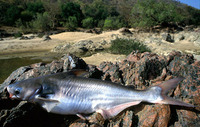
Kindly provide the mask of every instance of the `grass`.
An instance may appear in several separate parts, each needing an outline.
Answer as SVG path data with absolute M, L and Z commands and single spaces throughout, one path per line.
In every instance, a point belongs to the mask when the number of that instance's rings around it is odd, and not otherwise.
M 31 58 L 14 58 L 12 59 L 0 59 L 0 84 L 3 83 L 6 78 L 14 71 L 18 68 L 22 66 L 26 66 L 31 64 L 41 62 L 41 60 L 37 59 L 32 60 Z
M 142 53 L 145 52 L 151 52 L 151 50 L 145 45 L 141 43 L 134 40 L 130 39 L 117 38 L 117 39 L 111 41 L 111 47 L 109 49 L 110 52 L 116 54 L 122 54 L 126 55 L 130 54 L 133 50 L 137 50 Z

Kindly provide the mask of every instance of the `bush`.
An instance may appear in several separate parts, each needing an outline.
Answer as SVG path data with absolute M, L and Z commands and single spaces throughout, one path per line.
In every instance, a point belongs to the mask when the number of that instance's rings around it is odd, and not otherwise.
M 110 17 L 106 18 L 106 19 L 104 23 L 104 27 L 102 28 L 107 29 L 118 29 L 122 27 L 126 26 L 123 22 L 119 17 Z
M 22 21 L 24 22 L 28 22 L 32 20 L 34 16 L 32 12 L 26 10 L 21 12 L 21 16 L 20 16 Z
M 105 20 L 108 15 L 109 15 L 108 13 L 108 9 L 109 7 L 105 4 L 104 4 L 103 0 L 94 0 L 92 3 L 87 5 L 83 7 L 83 12 L 85 16 L 87 16 L 92 17 L 94 21 L 94 25 L 97 26 L 99 22 L 99 21 L 104 20 Z
M 142 53 L 145 52 L 151 52 L 151 50 L 145 45 L 139 42 L 134 41 L 136 40 L 126 39 L 118 38 L 116 39 L 111 41 L 111 48 L 110 46 L 109 51 L 111 51 L 111 53 L 120 54 L 124 54 L 126 55 L 130 54 L 133 50 L 137 50 Z
M 81 8 L 80 10 L 80 5 L 77 3 L 71 2 L 67 2 L 67 3 L 62 5 L 61 8 L 61 14 L 62 18 L 69 21 L 69 20 L 75 20 L 76 17 L 76 21 L 77 23 L 75 24 L 81 25 L 81 22 L 83 18 L 83 14 Z M 72 18 L 73 16 L 73 19 Z
M 94 27 L 94 23 L 93 18 L 89 17 L 83 20 L 82 21 L 82 26 L 85 28 L 93 28 Z
M 15 25 L 15 21 L 18 19 L 19 19 L 21 11 L 20 12 L 20 8 L 17 7 L 13 5 L 14 6 L 9 7 L 6 12 L 6 16 L 5 21 L 4 21 L 6 25 L 10 25 L 11 26 Z
M 33 13 L 35 15 L 38 13 L 44 13 L 45 11 L 43 4 L 40 0 L 39 1 L 33 2 L 31 2 L 27 3 L 27 9 L 26 10 Z
M 18 32 L 14 34 L 14 36 L 15 38 L 22 37 L 22 33 Z
M 45 31 L 50 29 L 52 25 L 50 21 L 50 18 L 48 13 L 46 12 L 42 14 L 38 13 L 36 19 L 31 22 L 32 23 L 31 26 L 32 26 L 34 30 L 38 32 L 39 31 Z
M 76 17 L 74 16 L 70 16 L 67 21 L 65 25 L 65 26 L 68 30 L 72 31 L 76 30 L 76 29 L 78 26 L 78 22 Z

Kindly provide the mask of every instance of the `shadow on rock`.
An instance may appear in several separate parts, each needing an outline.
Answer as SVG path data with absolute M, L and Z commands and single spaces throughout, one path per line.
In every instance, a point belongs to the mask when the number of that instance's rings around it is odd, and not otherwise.
M 170 126 L 181 127 L 194 127 L 200 126 L 200 112 L 199 114 L 200 106 L 200 61 L 196 61 L 192 55 L 182 54 L 179 52 L 173 52 L 166 56 L 160 56 L 156 54 L 145 52 L 147 53 L 140 53 L 132 52 L 126 59 L 119 63 L 102 62 L 99 66 L 87 65 L 82 59 L 72 55 L 66 55 L 59 60 L 55 60 L 48 64 L 39 63 L 24 67 L 22 67 L 13 72 L 4 82 L 0 87 L 1 98 L 0 103 L 0 126 L 5 127 L 23 127 L 27 126 L 34 127 L 46 126 L 51 127 L 66 127 L 68 126 L 73 127 L 77 126 L 84 127 L 112 126 L 131 127 L 145 126 L 152 127 Z M 117 117 L 109 120 L 103 120 L 101 115 L 95 113 L 91 115 L 92 120 L 86 121 L 82 120 L 76 116 L 65 115 L 59 115 L 48 113 L 36 105 L 22 101 L 22 102 L 10 100 L 3 89 L 11 83 L 26 79 L 54 73 L 70 71 L 72 69 L 83 69 L 89 71 L 89 75 L 87 77 L 95 78 L 104 80 L 108 80 L 137 89 L 143 90 L 144 89 L 175 77 L 181 76 L 186 78 L 177 86 L 175 90 L 170 91 L 168 95 L 176 99 L 195 105 L 196 109 L 190 109 L 182 107 L 176 106 L 156 104 L 150 104 L 144 103 L 129 108 L 120 113 Z

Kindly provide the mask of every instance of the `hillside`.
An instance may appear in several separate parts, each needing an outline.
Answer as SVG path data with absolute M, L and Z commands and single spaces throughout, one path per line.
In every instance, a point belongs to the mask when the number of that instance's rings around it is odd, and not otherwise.
M 200 15 L 200 10 L 182 4 L 177 1 L 173 0 L 155 0 L 144 0 L 140 1 L 134 0 L 74 0 L 76 1 L 68 0 L 52 0 L 48 1 L 42 0 L 8 0 L 10 1 L 1 0 L 0 3 L 0 26 L 11 26 L 19 28 L 19 33 L 23 34 L 26 33 L 35 33 L 47 31 L 54 30 L 59 27 L 63 27 L 69 31 L 75 31 L 79 28 L 94 28 L 98 27 L 104 30 L 113 30 L 118 29 L 122 27 L 146 28 L 150 28 L 155 26 L 160 25 L 164 27 L 174 26 L 178 27 L 179 26 L 194 25 L 198 26 L 200 19 L 198 15 Z

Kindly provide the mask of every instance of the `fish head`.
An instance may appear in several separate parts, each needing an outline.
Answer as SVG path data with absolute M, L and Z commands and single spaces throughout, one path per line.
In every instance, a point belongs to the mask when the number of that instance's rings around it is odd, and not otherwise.
M 11 84 L 10 85 L 6 87 L 9 94 L 9 97 L 12 99 L 17 99 L 22 100 L 29 101 L 34 99 L 36 95 L 40 93 L 42 89 L 42 86 L 34 80 L 29 79 L 27 80 L 21 81 Z

